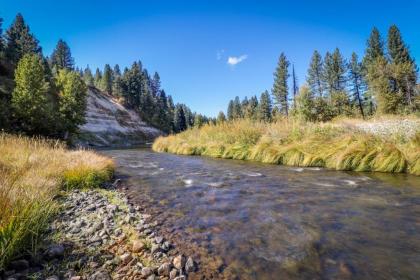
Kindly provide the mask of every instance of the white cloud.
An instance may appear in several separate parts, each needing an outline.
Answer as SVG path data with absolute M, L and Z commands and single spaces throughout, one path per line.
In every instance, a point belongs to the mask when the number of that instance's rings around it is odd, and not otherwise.
M 242 55 L 238 57 L 232 56 L 228 57 L 227 64 L 232 65 L 230 66 L 234 66 L 248 58 L 248 56 L 246 55 Z
M 225 50 L 223 48 L 222 50 L 218 50 L 216 54 L 216 56 L 217 60 L 221 60 L 224 54 Z

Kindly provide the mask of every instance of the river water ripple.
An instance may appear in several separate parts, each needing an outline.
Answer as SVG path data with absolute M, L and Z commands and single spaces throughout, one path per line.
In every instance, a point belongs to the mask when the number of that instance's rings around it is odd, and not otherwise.
M 124 177 L 128 184 L 130 197 L 157 215 L 162 226 L 159 231 L 200 262 L 200 270 L 195 277 L 234 279 L 420 279 L 420 178 L 415 176 L 372 173 L 341 172 L 315 168 L 296 168 L 237 161 L 154 153 L 148 149 L 127 149 L 102 151 L 116 160 L 118 175 Z

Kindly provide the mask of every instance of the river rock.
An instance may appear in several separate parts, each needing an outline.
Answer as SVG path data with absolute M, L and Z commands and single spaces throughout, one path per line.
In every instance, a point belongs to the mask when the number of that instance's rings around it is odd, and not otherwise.
M 146 267 L 142 268 L 141 272 L 142 276 L 146 277 L 151 275 L 152 273 L 153 275 L 153 270 L 149 267 Z
M 160 246 L 157 244 L 153 244 L 151 249 L 151 253 L 153 254 L 160 251 Z
M 185 259 L 183 255 L 181 254 L 174 258 L 173 263 L 174 267 L 180 270 L 183 268 L 185 263 Z
M 20 271 L 25 270 L 29 268 L 29 264 L 27 260 L 21 259 L 22 260 L 18 260 L 11 262 L 10 267 L 15 270 L 18 271 Z
M 120 256 L 122 263 L 126 264 L 127 263 L 131 261 L 132 259 L 132 257 L 130 253 L 126 253 Z
M 186 276 L 182 275 L 180 276 L 179 276 L 173 279 L 174 280 L 186 280 Z
M 61 245 L 50 245 L 45 252 L 44 256 L 47 260 L 51 260 L 56 258 L 60 258 L 63 257 L 64 253 L 64 247 Z
M 111 280 L 111 278 L 109 274 L 107 274 L 109 273 L 103 270 L 100 270 L 96 272 L 89 277 L 88 280 Z
M 139 240 L 135 240 L 134 242 L 133 240 L 132 251 L 132 252 L 137 253 L 141 252 L 145 246 L 143 242 Z
M 161 276 L 169 276 L 171 269 L 171 264 L 169 263 L 163 263 L 158 269 L 158 274 Z
M 177 270 L 176 269 L 172 269 L 169 275 L 170 279 L 175 279 L 177 275 Z
M 58 276 L 54 275 L 53 276 L 49 276 L 49 277 L 45 279 L 47 280 L 60 280 L 60 278 Z
M 188 257 L 188 259 L 185 265 L 185 270 L 187 273 L 195 271 L 195 264 L 192 258 L 190 257 Z

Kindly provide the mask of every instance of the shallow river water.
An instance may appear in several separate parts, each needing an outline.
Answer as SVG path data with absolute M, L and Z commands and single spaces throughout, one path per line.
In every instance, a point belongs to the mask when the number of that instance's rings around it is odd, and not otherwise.
M 420 177 L 374 173 L 358 173 L 334 171 L 316 168 L 297 168 L 238 161 L 155 153 L 148 149 L 127 149 L 102 151 L 117 161 L 117 175 L 125 178 L 129 188 L 128 192 L 133 199 L 158 216 L 161 223 L 160 233 L 174 241 L 178 247 L 192 255 L 199 261 L 200 272 L 205 278 L 224 279 L 420 279 Z

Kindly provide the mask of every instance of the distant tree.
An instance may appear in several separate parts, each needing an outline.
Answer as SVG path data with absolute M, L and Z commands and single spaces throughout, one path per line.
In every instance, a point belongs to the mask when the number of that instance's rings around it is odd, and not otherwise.
M 293 105 L 295 108 L 296 104 L 296 97 L 298 93 L 299 90 L 297 78 L 295 72 L 295 68 L 293 64 L 292 69 L 292 87 L 293 101 Z
M 218 113 L 217 120 L 216 122 L 219 124 L 222 123 L 226 121 L 226 117 L 223 111 L 221 111 Z
M 161 83 L 159 74 L 156 72 L 155 72 L 151 81 L 151 90 L 153 95 L 156 96 L 159 94 L 161 86 Z
M 363 60 L 363 65 L 364 67 L 368 67 L 368 65 L 374 62 L 379 58 L 384 57 L 384 44 L 379 31 L 376 27 L 374 27 L 371 32 L 370 36 L 367 42 L 367 46 Z
M 30 31 L 29 25 L 26 25 L 22 15 L 19 13 L 10 27 L 6 32 L 6 48 L 5 50 L 7 58 L 11 61 L 12 64 L 16 65 L 22 57 L 26 54 L 35 54 L 33 53 L 41 54 L 41 49 L 38 41 Z
M 59 120 L 63 130 L 66 134 L 76 132 L 79 125 L 82 125 L 85 121 L 86 102 L 87 92 L 87 88 L 79 73 L 63 69 L 59 71 L 57 78 L 57 85 L 59 101 Z
M 94 83 L 95 87 L 99 88 L 100 89 L 101 89 L 102 75 L 102 73 L 99 68 L 96 68 L 95 74 L 94 77 Z
M 363 78 L 362 67 L 362 63 L 358 61 L 358 57 L 356 53 L 354 52 L 353 51 L 350 62 L 348 64 L 349 73 L 349 77 L 348 79 L 350 82 L 351 89 L 353 97 L 353 104 L 358 107 L 360 114 L 364 119 L 365 117 L 363 99 L 362 94 L 362 90 L 364 83 Z
M 414 98 L 417 79 L 417 67 L 414 60 L 411 56 L 408 47 L 403 40 L 400 31 L 396 25 L 392 25 L 389 29 L 388 36 L 388 49 L 389 59 L 393 69 L 394 74 L 391 79 L 391 83 L 393 83 L 393 88 L 395 92 L 401 91 L 404 96 L 404 100 L 409 109 L 414 109 Z
M 307 83 L 311 91 L 314 96 L 316 95 L 322 97 L 323 95 L 323 89 L 322 85 L 323 77 L 323 63 L 322 58 L 318 51 L 314 51 L 313 55 L 312 56 L 307 76 Z
M 248 111 L 249 101 L 247 97 L 245 96 L 242 101 L 241 104 L 241 116 L 242 118 L 246 118 L 249 117 L 247 113 Z
M 15 81 L 16 85 L 12 94 L 12 105 L 17 122 L 20 128 L 30 134 L 48 134 L 50 131 L 51 117 L 53 116 L 52 103 L 48 95 L 49 94 L 50 86 L 46 79 L 43 61 L 39 55 L 35 54 L 25 54 L 19 62 L 15 72 Z
M 316 115 L 315 117 L 316 112 L 314 109 L 315 102 L 314 101 L 314 95 L 310 88 L 305 85 L 300 88 L 300 89 L 296 99 L 296 107 L 294 112 L 299 118 L 304 120 L 307 121 L 315 121 L 316 117 Z M 323 97 L 317 97 L 321 99 Z
M 3 31 L 2 26 L 3 22 L 3 18 L 0 17 L 0 63 L 2 62 L 3 58 L 3 51 L 4 47 L 3 36 Z
M 116 64 L 113 69 L 113 82 L 112 89 L 113 95 L 117 97 L 121 97 L 123 96 L 122 81 L 122 76 L 119 65 L 117 64 Z
M 89 67 L 90 66 L 87 66 L 84 71 L 83 78 L 87 86 L 94 86 L 94 79 L 91 71 Z
M 258 119 L 258 100 L 256 96 L 252 96 L 249 101 L 249 103 L 246 111 L 245 114 L 246 117 L 254 120 Z
M 287 116 L 288 114 L 288 83 L 287 81 L 290 76 L 288 72 L 289 62 L 286 57 L 284 53 L 281 53 L 274 76 L 274 83 L 272 91 L 273 97 L 276 105 L 281 113 Z
M 232 100 L 230 100 L 228 105 L 227 112 L 227 117 L 229 121 L 230 119 L 230 121 L 234 119 L 234 101 Z
M 51 68 L 56 69 L 57 71 L 62 69 L 73 70 L 74 66 L 74 60 L 71 54 L 70 48 L 69 47 L 66 42 L 61 39 L 60 39 L 57 44 L 51 56 Z
M 175 107 L 174 116 L 174 128 L 175 132 L 180 132 L 188 128 L 185 120 L 185 116 L 183 108 L 181 104 L 177 104 Z
M 167 98 L 167 103 L 168 113 L 167 111 L 168 117 L 168 125 L 170 129 L 169 129 L 172 133 L 174 130 L 174 116 L 175 106 L 171 95 L 168 95 Z
M 206 119 L 203 115 L 199 114 L 195 114 L 194 121 L 194 127 L 200 128 L 201 127 L 206 123 L 207 123 L 207 120 Z
M 125 105 L 131 108 L 138 108 L 140 104 L 140 95 L 142 90 L 143 80 L 142 70 L 140 65 L 138 62 L 134 62 L 129 70 L 125 71 L 122 79 L 122 89 Z
M 112 92 L 113 86 L 113 73 L 111 68 L 109 64 L 105 64 L 101 80 L 101 84 L 100 88 L 107 93 L 112 95 L 114 93 Z
M 233 101 L 233 110 L 232 115 L 233 113 L 233 118 L 236 119 L 242 118 L 242 111 L 241 104 L 240 100 L 238 96 L 237 95 Z
M 259 111 L 259 119 L 263 121 L 267 122 L 271 121 L 272 115 L 271 117 L 272 108 L 272 104 L 270 96 L 267 90 L 261 94 L 260 99 L 258 111 Z

